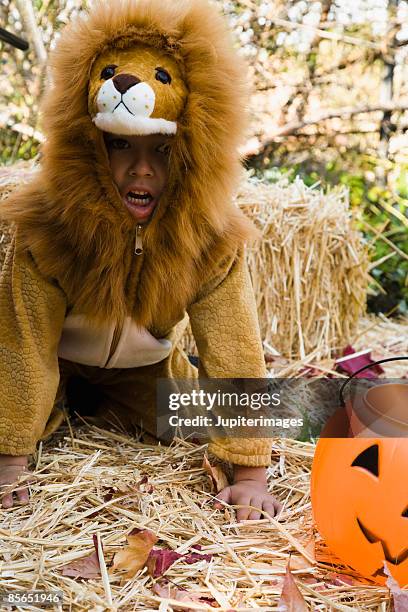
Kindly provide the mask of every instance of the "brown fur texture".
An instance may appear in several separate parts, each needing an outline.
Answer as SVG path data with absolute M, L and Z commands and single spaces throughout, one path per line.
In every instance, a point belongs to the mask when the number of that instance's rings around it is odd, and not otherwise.
M 248 125 L 247 105 L 250 92 L 245 63 L 235 51 L 224 18 L 205 0 L 113 0 L 95 2 L 86 19 L 81 17 L 64 29 L 51 56 L 52 86 L 45 94 L 41 108 L 43 129 L 46 136 L 41 167 L 34 181 L 16 192 L 1 207 L 2 217 L 18 224 L 23 247 L 29 249 L 42 273 L 56 279 L 67 295 L 68 304 L 99 321 L 119 320 L 130 313 L 142 326 L 153 326 L 164 309 L 169 318 L 193 302 L 203 282 L 215 274 L 221 261 L 232 258 L 237 249 L 256 233 L 254 226 L 231 201 L 241 175 L 241 165 L 237 148 L 245 136 Z M 96 128 L 88 111 L 89 80 L 94 62 L 110 49 L 130 49 L 137 44 L 152 45 L 173 57 L 184 76 L 188 94 L 172 146 L 169 181 L 159 209 L 145 231 L 143 259 L 135 298 L 128 295 L 127 285 L 136 257 L 133 253 L 135 224 L 125 209 L 112 179 L 102 133 Z

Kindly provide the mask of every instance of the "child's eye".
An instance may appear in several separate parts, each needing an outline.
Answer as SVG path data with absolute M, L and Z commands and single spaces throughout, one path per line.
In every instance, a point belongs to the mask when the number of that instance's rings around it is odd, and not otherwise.
M 170 153 L 170 145 L 167 143 L 164 144 L 159 146 L 157 149 L 159 152 L 164 154 L 167 155 Z
M 118 139 L 111 139 L 109 142 L 109 146 L 115 149 L 123 149 L 128 148 L 129 144 L 126 140 L 117 138 Z

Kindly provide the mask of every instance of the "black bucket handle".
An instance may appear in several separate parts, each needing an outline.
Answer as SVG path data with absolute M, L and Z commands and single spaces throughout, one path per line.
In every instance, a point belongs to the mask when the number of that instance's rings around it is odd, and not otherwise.
M 29 49 L 29 45 L 27 41 L 3 28 L 0 27 L 0 40 L 9 44 L 23 51 L 27 51 Z
M 340 398 L 340 403 L 343 408 L 345 408 L 344 391 L 346 386 L 356 375 L 365 370 L 377 365 L 384 363 L 395 361 L 404 360 L 408 360 L 408 356 L 404 356 L 400 357 L 395 357 L 383 359 L 370 364 L 364 366 L 352 374 L 342 385 L 339 392 Z

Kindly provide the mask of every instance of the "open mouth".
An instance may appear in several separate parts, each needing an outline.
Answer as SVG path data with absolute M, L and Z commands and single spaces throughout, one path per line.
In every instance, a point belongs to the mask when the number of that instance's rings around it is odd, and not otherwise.
M 386 543 L 382 540 L 376 536 L 365 527 L 359 518 L 357 518 L 357 522 L 362 532 L 366 538 L 370 543 L 380 542 L 382 546 L 384 553 L 385 559 L 390 563 L 397 566 L 403 562 L 408 558 L 408 548 L 404 549 L 397 557 L 392 556 Z
M 148 192 L 137 192 L 129 191 L 126 195 L 124 199 L 126 205 L 131 214 L 139 220 L 143 219 L 148 218 L 153 211 L 156 205 L 156 199 Z

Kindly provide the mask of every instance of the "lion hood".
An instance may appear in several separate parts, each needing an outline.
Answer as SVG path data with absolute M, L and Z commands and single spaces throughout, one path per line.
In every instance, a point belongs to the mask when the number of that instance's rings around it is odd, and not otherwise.
M 18 225 L 23 247 L 28 248 L 42 272 L 56 279 L 67 295 L 69 302 L 98 320 L 123 318 L 129 311 L 130 276 L 138 256 L 142 261 L 137 281 L 139 289 L 134 317 L 144 326 L 151 325 L 160 308 L 167 308 L 170 316 L 193 301 L 203 280 L 255 233 L 255 229 L 233 202 L 233 195 L 243 172 L 238 149 L 248 130 L 248 102 L 250 90 L 245 63 L 236 52 L 225 20 L 208 0 L 97 0 L 90 9 L 64 28 L 50 56 L 50 87 L 45 91 L 41 107 L 42 127 L 46 138 L 39 170 L 34 180 L 17 191 L 2 208 L 2 216 Z M 107 85 L 101 98 L 95 80 L 104 57 L 113 57 L 117 74 L 129 79 L 129 65 L 122 62 L 138 50 L 157 61 L 159 55 L 176 76 L 171 89 L 149 72 L 149 60 L 140 66 L 140 74 L 131 74 L 147 104 L 140 106 L 138 99 L 134 100 L 135 119 L 131 127 L 141 133 L 173 133 L 168 184 L 152 219 L 144 230 L 142 257 L 134 253 L 136 224 L 124 207 L 111 175 L 102 129 L 110 125 L 111 117 L 100 111 L 113 92 Z M 111 131 L 127 129 L 127 117 L 122 117 Z

